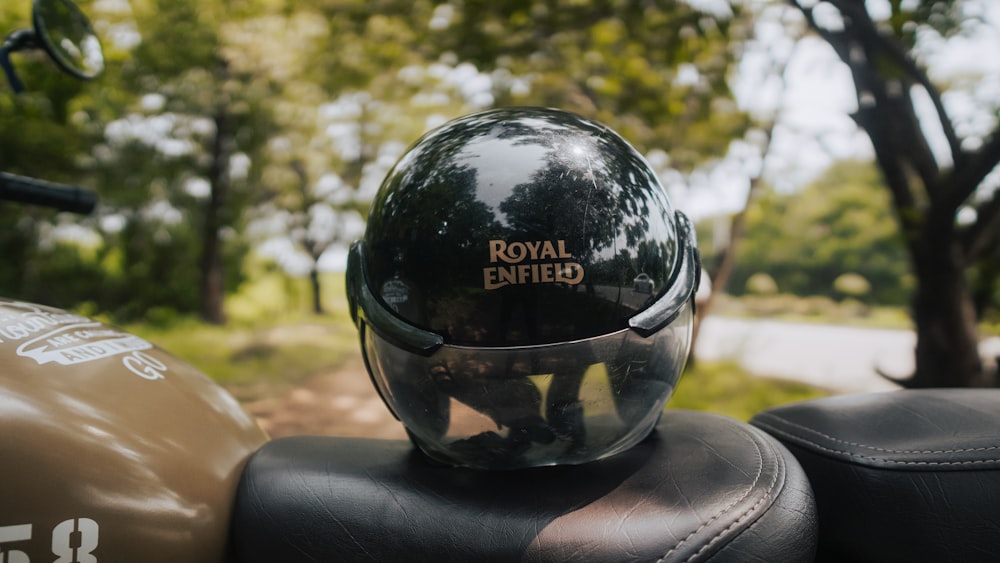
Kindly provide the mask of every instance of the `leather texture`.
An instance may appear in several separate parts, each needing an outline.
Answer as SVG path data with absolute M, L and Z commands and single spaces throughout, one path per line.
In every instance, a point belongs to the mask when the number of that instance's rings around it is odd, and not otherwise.
M 938 389 L 900 391 L 831 397 L 775 408 L 756 415 L 750 422 L 780 439 L 796 455 L 809 477 L 816 496 L 820 522 L 820 559 L 836 561 L 996 561 L 1000 550 L 1000 389 Z
M 234 512 L 233 537 L 239 562 L 358 561 L 732 561 L 811 562 L 816 548 L 815 508 L 810 487 L 795 459 L 776 440 L 749 425 L 722 416 L 690 411 L 667 411 L 651 437 L 623 454 L 587 464 L 498 472 L 486 472 L 435 465 L 406 442 L 320 436 L 285 437 L 264 445 L 247 464 L 239 488 Z

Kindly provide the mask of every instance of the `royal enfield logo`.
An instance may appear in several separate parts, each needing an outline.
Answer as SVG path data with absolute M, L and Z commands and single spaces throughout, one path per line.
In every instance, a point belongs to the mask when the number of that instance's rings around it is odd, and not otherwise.
M 501 240 L 490 240 L 489 245 L 489 262 L 494 265 L 483 268 L 484 289 L 491 290 L 509 285 L 524 284 L 563 283 L 574 285 L 581 283 L 584 276 L 584 269 L 580 264 L 572 260 L 572 255 L 566 251 L 564 240 L 550 241 L 508 242 Z

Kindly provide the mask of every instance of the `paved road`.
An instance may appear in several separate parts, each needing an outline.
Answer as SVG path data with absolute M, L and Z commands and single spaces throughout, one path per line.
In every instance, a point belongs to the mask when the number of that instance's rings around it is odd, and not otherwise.
M 905 377 L 912 372 L 914 365 L 913 355 L 915 336 L 912 331 L 848 327 L 828 325 L 791 323 L 767 320 L 752 320 L 710 317 L 705 322 L 700 334 L 696 352 L 699 358 L 710 360 L 733 359 L 753 373 L 791 379 L 846 392 L 879 391 L 899 388 L 877 374 L 876 369 L 892 375 Z

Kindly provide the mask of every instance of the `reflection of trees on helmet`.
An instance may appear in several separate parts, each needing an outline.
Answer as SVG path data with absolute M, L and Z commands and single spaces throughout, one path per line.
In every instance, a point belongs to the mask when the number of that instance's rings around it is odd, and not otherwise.
M 533 294 L 548 304 L 534 320 L 536 343 L 608 332 L 608 325 L 619 325 L 644 304 L 627 303 L 609 292 L 627 286 L 640 271 L 650 273 L 663 288 L 678 254 L 668 235 L 675 229 L 672 210 L 655 176 L 636 151 L 604 127 L 562 112 L 499 110 L 466 117 L 425 137 L 406 154 L 389 175 L 373 205 L 367 236 L 369 256 L 406 256 L 405 260 L 370 260 L 366 265 L 375 287 L 396 276 L 424 292 L 422 305 L 399 310 L 409 322 L 450 336 L 455 342 L 508 344 L 509 334 L 498 334 L 495 320 L 511 300 L 507 293 Z M 531 291 L 509 290 L 495 294 L 475 290 L 482 287 L 482 271 L 490 239 L 511 241 L 562 241 L 587 273 L 583 280 L 592 298 L 585 300 L 551 286 L 538 285 Z M 580 307 L 591 309 L 586 319 L 567 322 Z M 507 325 L 516 334 L 527 334 L 528 327 Z
M 352 317 L 359 323 L 368 367 L 383 397 L 423 450 L 441 461 L 491 468 L 582 462 L 612 454 L 635 443 L 652 428 L 679 375 L 689 341 L 690 301 L 696 284 L 697 254 L 689 221 L 672 208 L 660 183 L 644 159 L 620 136 L 600 125 L 568 112 L 535 108 L 509 108 L 483 112 L 455 120 L 428 134 L 411 147 L 390 172 L 373 203 L 364 239 L 352 248 L 347 277 Z

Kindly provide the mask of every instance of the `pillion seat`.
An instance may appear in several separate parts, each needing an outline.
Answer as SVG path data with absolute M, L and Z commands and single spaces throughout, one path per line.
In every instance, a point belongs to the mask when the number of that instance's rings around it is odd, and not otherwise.
M 829 397 L 775 408 L 756 415 L 750 423 L 776 436 L 795 454 L 808 475 L 816 496 L 820 525 L 819 561 L 996 561 L 1000 550 L 1000 389 L 938 389 L 897 391 Z
M 794 457 L 767 433 L 732 419 L 707 413 L 667 410 L 652 437 L 625 453 L 589 464 L 499 472 L 476 471 L 434 465 L 407 442 L 321 436 L 286 437 L 266 443 L 247 463 L 237 494 L 233 526 L 234 546 L 240 563 L 316 561 L 680 561 L 812 561 L 816 543 L 815 507 L 810 487 Z

